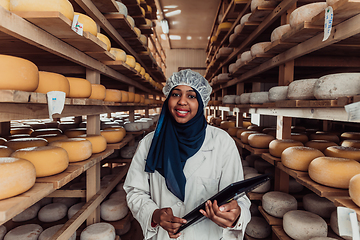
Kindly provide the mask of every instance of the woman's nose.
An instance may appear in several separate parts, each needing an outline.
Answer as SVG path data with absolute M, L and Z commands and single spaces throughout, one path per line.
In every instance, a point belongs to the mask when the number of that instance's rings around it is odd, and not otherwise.
M 182 95 L 179 100 L 178 103 L 180 105 L 186 105 L 187 103 L 186 95 Z

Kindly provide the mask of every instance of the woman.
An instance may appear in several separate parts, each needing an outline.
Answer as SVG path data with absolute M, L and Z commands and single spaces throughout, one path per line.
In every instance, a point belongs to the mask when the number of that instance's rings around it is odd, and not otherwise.
M 124 186 L 127 196 L 128 205 L 135 217 L 141 225 L 145 239 L 167 239 L 171 238 L 200 240 L 237 239 L 243 239 L 246 226 L 250 219 L 250 202 L 247 196 L 230 202 L 219 207 L 216 202 L 207 202 L 206 209 L 200 211 L 207 218 L 187 228 L 180 233 L 175 234 L 179 227 L 187 221 L 181 217 L 233 182 L 243 180 L 243 173 L 239 153 L 232 138 L 223 130 L 207 125 L 204 115 L 204 108 L 207 104 L 212 90 L 206 79 L 199 74 L 190 70 L 184 70 L 172 75 L 167 81 L 163 89 L 166 99 L 163 105 L 158 124 L 155 131 L 149 134 L 142 139 L 131 163 Z

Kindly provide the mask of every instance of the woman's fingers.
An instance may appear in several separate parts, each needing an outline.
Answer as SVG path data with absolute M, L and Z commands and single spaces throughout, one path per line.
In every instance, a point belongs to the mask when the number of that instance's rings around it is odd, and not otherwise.
M 205 207 L 205 212 L 204 210 L 200 210 L 201 213 L 208 218 L 214 222 L 218 225 L 225 228 L 226 227 L 231 227 L 236 219 L 240 216 L 240 208 L 235 200 L 232 201 L 219 207 L 216 200 L 212 204 L 211 201 L 206 202 Z

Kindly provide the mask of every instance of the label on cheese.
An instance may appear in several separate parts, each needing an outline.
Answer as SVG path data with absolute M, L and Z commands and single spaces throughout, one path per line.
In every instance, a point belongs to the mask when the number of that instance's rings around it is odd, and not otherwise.
M 350 121 L 359 120 L 360 118 L 360 102 L 354 102 L 356 103 L 349 104 L 344 107 L 346 112 L 348 113 L 348 120 Z
M 63 110 L 65 102 L 65 98 L 66 96 L 65 92 L 57 91 L 51 91 L 47 93 L 48 108 L 49 112 L 49 117 L 52 122 L 53 120 L 52 115 L 58 113 L 56 114 L 61 114 Z
M 83 24 L 78 22 L 79 16 L 80 15 L 74 15 L 74 16 L 71 28 L 72 30 L 81 36 L 83 36 Z
M 322 41 L 326 41 L 329 37 L 332 29 L 333 15 L 333 8 L 330 6 L 328 6 L 325 10 L 324 30 L 324 37 Z

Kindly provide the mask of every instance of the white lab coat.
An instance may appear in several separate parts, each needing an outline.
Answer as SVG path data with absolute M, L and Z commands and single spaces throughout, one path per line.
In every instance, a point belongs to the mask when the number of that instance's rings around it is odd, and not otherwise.
M 243 180 L 243 173 L 240 156 L 234 141 L 225 131 L 208 125 L 206 131 L 205 140 L 199 151 L 195 155 L 188 159 L 183 170 L 186 178 L 185 195 L 184 203 L 180 200 L 168 190 L 164 178 L 156 171 L 152 173 L 145 172 L 145 161 L 150 147 L 154 132 L 150 133 L 142 139 L 134 156 L 125 181 L 124 188 L 127 193 L 127 199 L 128 205 L 133 215 L 141 225 L 145 239 L 159 240 L 170 239 L 167 232 L 159 226 L 153 228 L 151 225 L 152 215 L 155 210 L 161 208 L 171 207 L 174 215 L 178 217 L 182 217 L 203 202 L 233 182 Z M 249 208 L 251 203 L 246 196 L 239 199 L 238 203 L 241 209 L 241 215 L 235 227 L 223 229 L 207 218 L 185 229 L 178 239 L 193 240 L 243 239 L 246 226 L 251 218 Z

